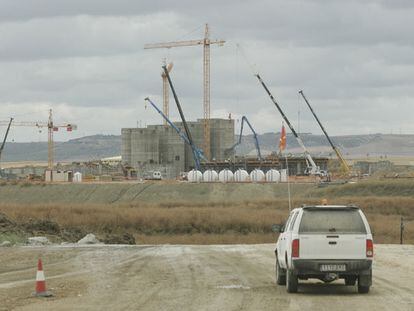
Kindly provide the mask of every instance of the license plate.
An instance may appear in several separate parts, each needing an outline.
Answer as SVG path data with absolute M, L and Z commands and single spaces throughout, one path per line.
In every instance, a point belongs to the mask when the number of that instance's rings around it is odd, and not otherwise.
M 321 265 L 320 266 L 320 271 L 328 271 L 326 272 L 333 271 L 346 271 L 346 265 L 344 264 L 323 264 Z

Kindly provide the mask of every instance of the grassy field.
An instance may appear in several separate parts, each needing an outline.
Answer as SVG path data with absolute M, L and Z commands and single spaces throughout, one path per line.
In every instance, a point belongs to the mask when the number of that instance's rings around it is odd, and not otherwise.
M 220 243 L 260 243 L 273 242 L 276 237 L 271 231 L 271 224 L 282 223 L 288 215 L 288 204 L 285 185 L 236 184 L 228 185 L 217 184 L 211 185 L 202 184 L 152 185 L 149 192 L 139 200 L 127 200 L 132 194 L 131 189 L 143 191 L 134 185 L 126 185 L 124 189 L 119 185 L 113 185 L 91 185 L 93 190 L 79 188 L 81 192 L 87 192 L 89 197 L 81 194 L 69 204 L 65 196 L 62 202 L 51 203 L 48 194 L 57 188 L 58 192 L 66 190 L 66 195 L 76 195 L 72 185 L 51 185 L 45 186 L 5 185 L 0 188 L 0 211 L 19 224 L 26 224 L 38 220 L 49 220 L 55 222 L 63 229 L 93 232 L 99 236 L 109 233 L 121 234 L 126 232 L 135 236 L 137 243 L 215 244 Z M 330 204 L 357 204 L 364 210 L 370 222 L 376 243 L 397 243 L 399 239 L 400 217 L 406 218 L 405 242 L 414 243 L 414 181 L 390 181 L 365 182 L 320 188 L 313 185 L 293 185 L 293 206 L 304 204 L 319 204 L 322 198 L 327 198 Z M 105 200 L 112 199 L 103 203 L 92 203 L 90 197 L 101 193 L 106 190 Z M 4 199 L 4 193 L 15 193 L 19 198 L 14 202 L 9 198 Z M 29 194 L 35 203 L 27 203 Z M 78 197 L 89 198 L 82 202 Z M 112 187 L 112 194 L 107 191 Z M 113 201 L 116 196 L 119 200 Z

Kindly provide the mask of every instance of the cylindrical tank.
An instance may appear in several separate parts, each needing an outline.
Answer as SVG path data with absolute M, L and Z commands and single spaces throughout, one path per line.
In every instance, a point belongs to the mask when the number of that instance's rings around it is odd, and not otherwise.
M 280 172 L 281 176 L 280 178 L 281 182 L 287 182 L 287 171 L 286 169 L 282 169 Z
M 233 181 L 234 175 L 231 170 L 227 169 L 224 169 L 220 171 L 218 177 L 220 182 L 229 182 Z
M 240 169 L 238 169 L 234 174 L 234 181 L 237 182 L 244 182 L 248 181 L 249 174 L 248 174 L 246 170 Z
M 250 174 L 250 178 L 252 182 L 258 182 L 265 181 L 265 175 L 263 171 L 259 169 L 254 169 Z
M 203 181 L 206 182 L 216 182 L 218 179 L 218 175 L 216 171 L 215 170 L 207 169 L 203 174 Z
M 75 172 L 73 176 L 73 182 L 78 183 L 82 182 L 82 174 L 79 172 Z
M 271 169 L 266 172 L 266 181 L 269 182 L 276 182 L 276 183 L 280 182 L 280 179 L 281 175 L 279 171 L 275 169 Z
M 197 182 L 201 182 L 202 180 L 203 175 L 200 171 L 192 169 L 189 173 L 188 171 L 187 177 L 188 181 L 193 183 Z

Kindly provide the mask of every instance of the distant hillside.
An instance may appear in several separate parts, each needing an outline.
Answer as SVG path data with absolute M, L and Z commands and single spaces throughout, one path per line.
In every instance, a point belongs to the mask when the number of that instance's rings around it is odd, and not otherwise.
M 414 156 L 414 135 L 373 134 L 371 135 L 360 135 L 338 136 L 332 137 L 333 141 L 339 146 L 346 157 L 364 157 L 368 154 L 372 156 L 379 156 L 383 155 L 392 156 Z M 65 142 L 55 142 L 55 155 L 56 161 L 81 161 L 94 160 L 106 157 L 116 156 L 121 154 L 121 137 L 118 135 L 96 135 L 75 139 Z M 31 143 L 7 143 L 1 160 L 7 162 L 28 161 L 47 161 L 47 142 L 33 142 Z M 332 151 L 326 139 L 323 135 L 316 135 L 305 133 L 300 135 L 311 153 L 317 155 L 330 155 Z M 276 151 L 278 147 L 279 133 L 266 133 L 259 136 L 260 146 L 264 154 Z M 241 155 L 248 154 L 255 154 L 255 147 L 252 134 L 243 137 L 241 145 L 237 147 L 236 152 Z M 293 135 L 287 134 L 287 151 L 293 153 L 298 153 L 302 152 Z
M 353 158 L 366 156 L 368 154 L 371 156 L 379 156 L 383 155 L 392 156 L 414 156 L 414 135 L 375 134 L 369 135 L 359 135 L 337 136 L 331 137 L 335 145 L 339 147 L 344 155 Z M 303 133 L 300 135 L 308 150 L 313 154 L 328 155 L 333 152 L 325 136 L 321 135 L 315 135 L 308 133 Z M 277 150 L 279 142 L 280 133 L 266 133 L 259 136 L 260 145 L 264 153 Z M 248 135 L 243 138 L 243 142 L 241 146 L 237 148 L 237 154 L 249 154 L 255 152 L 255 148 L 253 135 Z M 287 134 L 287 152 L 298 153 L 303 152 L 292 134 Z
M 121 137 L 116 135 L 96 135 L 92 136 L 88 136 L 63 142 L 55 142 L 55 161 L 83 161 L 100 159 L 100 158 L 120 155 L 121 151 Z M 7 162 L 30 161 L 47 161 L 47 142 L 34 142 L 30 143 L 7 143 L 2 157 L 2 161 Z

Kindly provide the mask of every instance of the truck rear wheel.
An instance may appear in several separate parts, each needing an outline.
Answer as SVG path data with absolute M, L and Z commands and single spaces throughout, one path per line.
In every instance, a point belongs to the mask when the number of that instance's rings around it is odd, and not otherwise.
M 358 293 L 364 294 L 369 292 L 370 286 L 368 286 L 360 285 L 358 281 Z
M 355 276 L 348 276 L 346 277 L 345 278 L 345 285 L 348 286 L 353 286 L 357 283 L 356 282 L 357 277 Z
M 296 293 L 298 290 L 298 278 L 294 270 L 289 270 L 289 268 L 286 272 L 286 286 L 287 292 L 292 293 Z
M 279 264 L 277 257 L 277 253 L 276 255 L 276 283 L 279 285 L 285 285 L 286 283 L 286 270 L 280 267 Z

